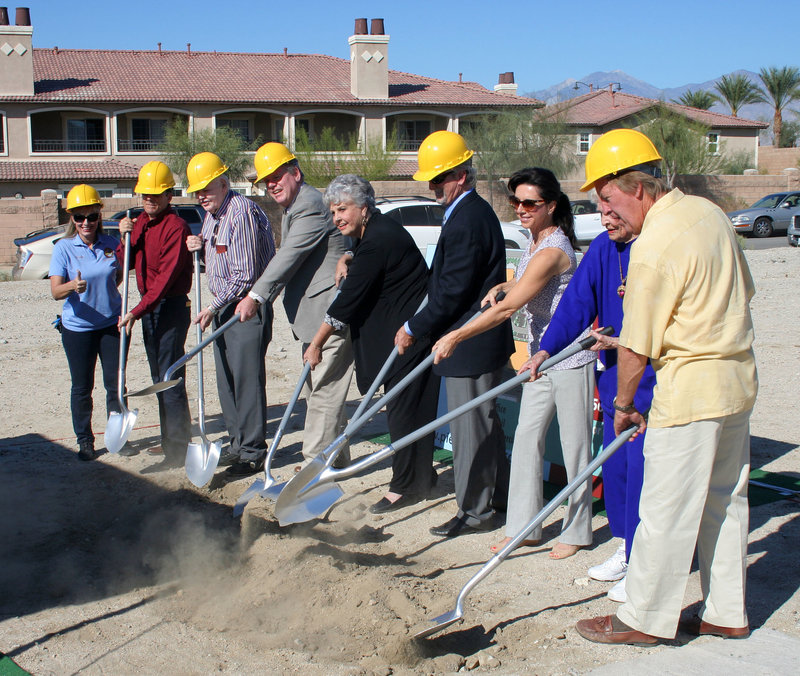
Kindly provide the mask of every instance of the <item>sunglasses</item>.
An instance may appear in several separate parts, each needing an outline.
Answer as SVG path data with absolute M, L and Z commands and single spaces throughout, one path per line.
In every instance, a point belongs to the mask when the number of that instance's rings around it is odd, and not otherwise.
M 508 197 L 510 205 L 515 209 L 521 206 L 524 210 L 529 211 L 534 210 L 546 202 L 546 200 L 540 199 L 536 200 L 530 199 L 519 200 L 516 196 L 512 195 Z
M 100 212 L 94 212 L 87 215 L 77 214 L 72 214 L 73 220 L 77 223 L 81 223 L 85 221 L 85 220 L 91 223 L 97 222 L 100 217 Z
M 430 180 L 429 183 L 435 185 L 440 185 L 451 177 L 455 172 L 453 171 L 447 171 Z

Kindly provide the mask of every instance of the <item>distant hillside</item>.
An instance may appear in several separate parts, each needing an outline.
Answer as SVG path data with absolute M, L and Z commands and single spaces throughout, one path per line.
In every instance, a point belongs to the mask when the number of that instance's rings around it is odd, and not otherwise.
M 581 82 L 594 85 L 595 88 L 607 88 L 610 83 L 619 83 L 623 92 L 630 94 L 656 99 L 662 98 L 668 101 L 676 100 L 688 90 L 695 91 L 701 89 L 711 91 L 719 78 L 699 83 L 689 83 L 678 87 L 662 89 L 628 75 L 621 70 L 606 72 L 594 72 L 578 78 Z M 565 100 L 588 93 L 589 89 L 581 84 L 575 90 L 576 80 L 568 79 L 562 82 L 542 90 L 525 93 L 524 95 L 552 103 Z M 771 122 L 773 113 L 770 104 L 753 104 L 742 107 L 740 117 Z M 738 70 L 726 75 L 743 74 L 760 87 L 760 79 L 757 73 L 745 70 Z M 725 103 L 717 103 L 710 110 L 729 115 L 731 111 Z M 800 104 L 790 107 L 790 109 L 800 109 Z M 792 113 L 788 112 L 785 117 L 792 118 Z

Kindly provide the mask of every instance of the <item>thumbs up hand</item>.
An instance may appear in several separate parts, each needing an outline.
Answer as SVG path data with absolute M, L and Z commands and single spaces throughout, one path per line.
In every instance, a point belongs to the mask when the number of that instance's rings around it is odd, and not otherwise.
M 78 271 L 75 280 L 73 280 L 74 286 L 74 290 L 79 293 L 85 292 L 87 287 L 87 282 L 81 279 L 81 274 L 79 269 Z

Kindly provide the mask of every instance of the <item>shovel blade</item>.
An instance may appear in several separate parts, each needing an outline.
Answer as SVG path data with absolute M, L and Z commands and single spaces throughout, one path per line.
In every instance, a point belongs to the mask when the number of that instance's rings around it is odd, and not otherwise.
M 265 480 L 262 478 L 255 480 L 240 496 L 237 500 L 234 506 L 233 511 L 234 518 L 241 516 L 246 506 L 253 497 L 260 494 L 264 487 Z
M 325 513 L 343 494 L 342 490 L 333 482 L 333 478 L 322 476 L 328 464 L 323 454 L 319 454 L 286 484 L 277 499 L 274 512 L 281 526 L 308 521 Z
M 116 454 L 121 450 L 127 441 L 134 426 L 138 415 L 138 409 L 133 411 L 129 410 L 121 413 L 116 412 L 112 412 L 108 418 L 107 425 L 104 435 L 104 443 L 109 453 Z
M 125 394 L 124 397 L 127 398 L 144 396 L 152 394 L 156 394 L 172 388 L 182 383 L 183 379 L 181 378 L 171 380 L 158 382 L 139 390 Z
M 433 625 L 426 629 L 417 632 L 414 636 L 415 639 L 421 639 L 426 638 L 441 631 L 447 627 L 462 619 L 463 614 L 455 610 L 443 614 L 433 619 Z
M 219 441 L 211 443 L 207 446 L 202 443 L 190 443 L 187 448 L 185 467 L 186 474 L 191 483 L 197 487 L 203 487 L 210 481 L 218 465 L 221 451 L 221 445 Z

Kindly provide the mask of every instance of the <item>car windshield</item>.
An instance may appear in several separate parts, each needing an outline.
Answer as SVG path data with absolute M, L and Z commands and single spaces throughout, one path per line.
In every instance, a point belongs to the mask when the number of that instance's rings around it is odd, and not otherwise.
M 779 194 L 774 194 L 768 195 L 760 199 L 749 208 L 772 208 L 777 206 L 783 199 L 786 195 L 784 192 Z

